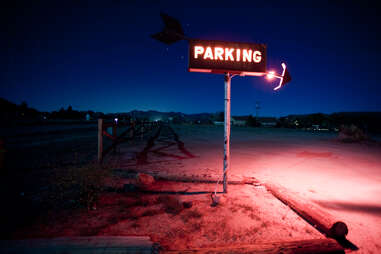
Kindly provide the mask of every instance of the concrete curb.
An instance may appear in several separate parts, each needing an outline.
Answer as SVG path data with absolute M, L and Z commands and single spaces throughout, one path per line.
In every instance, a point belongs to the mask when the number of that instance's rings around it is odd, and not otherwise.
M 281 242 L 265 243 L 260 243 L 251 245 L 231 246 L 220 247 L 212 248 L 207 248 L 186 250 L 182 250 L 164 251 L 159 253 L 168 254 L 181 254 L 179 253 L 190 254 L 194 253 L 201 254 L 222 254 L 243 253 L 247 254 L 251 253 L 260 254 L 277 254 L 281 253 L 288 254 L 312 254 L 310 253 L 319 254 L 329 254 L 327 253 L 345 254 L 344 250 L 335 240 L 331 239 L 310 239 L 312 240 L 290 241 Z
M 39 253 L 44 254 L 81 254 L 96 253 L 113 254 L 130 253 L 143 254 L 156 253 L 154 244 L 153 244 L 148 236 L 97 236 L 93 237 L 67 237 L 47 239 L 36 239 L 14 240 L 0 240 L 0 252 L 4 254 L 13 254 L 17 253 L 26 254 L 35 254 Z

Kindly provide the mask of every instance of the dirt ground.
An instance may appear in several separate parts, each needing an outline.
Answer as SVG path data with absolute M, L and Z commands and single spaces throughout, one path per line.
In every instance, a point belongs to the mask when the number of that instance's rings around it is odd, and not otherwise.
M 310 200 L 339 220 L 345 221 L 349 228 L 348 239 L 359 248 L 358 253 L 381 253 L 381 245 L 378 241 L 381 237 L 381 146 L 379 142 L 373 141 L 358 143 L 344 143 L 337 141 L 337 133 L 319 132 L 306 132 L 301 130 L 265 128 L 241 128 L 237 127 L 232 129 L 231 146 L 232 165 L 229 174 L 229 179 L 241 179 L 247 177 L 254 177 L 263 182 L 273 182 L 279 184 L 300 195 Z M 153 151 L 146 165 L 139 169 L 158 174 L 194 176 L 202 176 L 211 175 L 215 177 L 221 177 L 222 171 L 223 145 L 223 126 L 173 126 L 184 144 L 186 149 L 193 157 L 187 156 L 174 145 L 168 147 L 162 146 L 161 152 L 167 157 L 159 156 Z M 134 164 L 133 158 L 127 156 L 121 159 L 121 164 L 128 168 Z M 127 154 L 131 155 L 137 152 L 131 148 L 124 148 Z M 165 139 L 158 142 L 158 148 L 161 141 L 164 145 Z
M 171 128 L 162 128 L 161 132 L 147 150 L 150 137 L 154 136 L 155 132 L 149 133 L 144 137 L 122 145 L 116 155 L 109 157 L 109 163 L 120 166 L 114 170 L 118 176 L 118 187 L 101 193 L 94 209 L 89 210 L 85 208 L 51 210 L 41 211 L 30 216 L 28 223 L 20 223 L 10 237 L 14 239 L 27 238 L 44 238 L 68 236 L 122 235 L 147 235 L 165 249 L 182 249 L 208 247 L 265 242 L 317 239 L 324 237 L 313 227 L 304 221 L 286 206 L 267 192 L 263 186 L 256 186 L 249 184 L 233 185 L 229 186 L 229 195 L 218 194 L 221 198 L 221 204 L 212 208 L 211 192 L 222 192 L 222 185 L 195 182 L 189 183 L 159 180 L 143 192 L 123 192 L 123 185 L 135 181 L 130 172 L 145 172 L 153 175 L 170 176 L 164 171 L 151 170 L 152 165 L 160 166 L 162 162 L 152 163 L 153 156 L 165 161 L 168 157 L 177 161 L 200 158 L 187 150 L 186 145 Z M 36 197 L 36 186 L 39 191 L 49 185 L 49 167 L 49 163 L 70 165 L 71 150 L 77 152 L 78 156 L 89 157 L 89 151 L 93 151 L 94 142 L 81 129 L 71 140 L 76 142 L 70 142 L 69 133 L 64 133 L 67 138 L 63 139 L 54 135 L 44 135 L 46 141 L 39 143 L 37 139 L 30 145 L 19 145 L 23 160 L 13 164 L 13 169 L 19 168 L 22 173 L 12 175 L 16 184 L 12 189 L 18 197 Z M 206 173 L 193 175 L 194 179 L 201 178 L 208 179 L 216 176 Z M 32 214 L 33 203 L 29 202 L 30 207 L 16 207 L 20 216 L 23 210 L 29 208 Z M 180 156 L 163 150 L 173 147 L 180 152 Z M 184 208 L 182 202 L 191 201 L 191 208 Z M 28 166 L 27 162 L 29 157 L 35 164 Z M 19 137 L 14 143 L 25 144 Z M 44 156 L 39 160 L 35 158 L 39 153 Z M 175 177 L 182 177 L 180 169 Z M 130 166 L 121 165 L 122 162 L 130 163 Z M 27 136 L 28 142 L 34 136 Z M 78 141 L 83 140 L 83 148 Z M 135 150 L 126 152 L 125 148 Z M 48 156 L 50 160 L 43 159 Z M 27 153 L 31 146 L 31 152 Z
M 321 234 L 265 190 L 262 186 L 246 185 L 229 185 L 228 197 L 221 206 L 211 207 L 210 192 L 215 191 L 215 184 L 168 182 L 158 181 L 149 192 L 139 193 L 124 193 L 120 191 L 103 192 L 95 210 L 79 209 L 37 213 L 31 216 L 33 222 L 13 233 L 12 238 L 101 235 L 149 235 L 167 249 L 178 249 L 273 241 L 324 238 Z M 349 227 L 348 239 L 360 248 L 357 253 L 379 253 L 381 249 L 378 241 L 381 237 L 380 201 L 381 187 L 381 146 L 376 142 L 349 144 L 338 142 L 335 133 L 307 132 L 298 130 L 233 127 L 231 141 L 232 166 L 228 176 L 230 181 L 253 177 L 263 182 L 270 181 L 281 185 L 314 202 L 338 219 L 344 221 Z M 201 126 L 179 125 L 164 129 L 150 145 L 149 140 L 155 133 L 122 145 L 116 154 L 108 158 L 108 164 L 117 165 L 117 172 L 144 172 L 158 177 L 208 179 L 222 179 L 223 135 L 223 126 Z M 1 193 L 12 193 L 28 197 L 32 195 L 35 188 L 44 189 L 48 183 L 43 176 L 51 174 L 50 167 L 51 163 L 67 165 L 72 164 L 73 154 L 84 161 L 89 161 L 96 156 L 96 135 L 79 130 L 78 134 L 65 134 L 65 139 L 48 138 L 42 143 L 35 142 L 29 147 L 15 145 L 9 149 L 17 163 L 12 172 L 12 178 Z M 184 201 L 192 201 L 193 207 L 174 212 L 171 207 Z M 16 214 L 27 217 L 24 211 L 30 207 L 22 206 Z M 16 160 L 18 148 L 22 151 L 22 160 Z M 130 181 L 122 177 L 120 185 Z M 28 167 L 28 157 L 34 162 Z M 22 168 L 21 173 L 17 173 L 17 167 Z M 181 190 L 183 195 L 173 193 Z
M 186 183 L 159 181 L 143 193 L 103 193 L 97 203 L 96 210 L 79 209 L 75 210 L 65 210 L 41 215 L 32 226 L 19 231 L 13 237 L 18 238 L 40 238 L 68 236 L 111 235 L 109 236 L 148 235 L 155 242 L 159 243 L 165 250 L 179 250 L 193 248 L 212 247 L 280 241 L 303 240 L 325 238 L 316 229 L 304 221 L 287 207 L 271 195 L 261 186 L 255 186 L 247 184 L 229 186 L 229 195 L 218 194 L 221 198 L 221 203 L 214 207 L 212 203 L 210 193 L 215 190 L 215 184 Z M 182 202 L 192 201 L 192 207 L 184 208 Z M 180 191 L 185 191 L 185 194 L 174 194 Z

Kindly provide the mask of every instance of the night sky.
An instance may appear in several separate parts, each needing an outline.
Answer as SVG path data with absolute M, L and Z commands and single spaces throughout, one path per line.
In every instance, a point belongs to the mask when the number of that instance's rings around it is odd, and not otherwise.
M 380 70 L 381 20 L 380 9 L 365 1 L 263 1 L 104 1 L 46 1 L 16 1 L 11 5 L 1 6 L 1 49 L 0 96 L 16 103 L 26 101 L 28 105 L 42 111 L 52 111 L 70 105 L 77 110 L 91 110 L 107 112 L 127 112 L 135 109 L 142 110 L 176 111 L 186 113 L 194 113 L 224 111 L 224 90 L 223 75 L 196 73 L 187 73 L 188 47 L 186 40 L 169 46 L 152 39 L 150 35 L 159 32 L 163 26 L 159 13 L 162 11 L 176 18 L 182 23 L 185 33 L 192 38 L 245 42 L 267 43 L 267 56 L 268 68 L 281 72 L 281 61 L 287 62 L 293 80 L 279 91 L 272 91 L 278 82 L 256 77 L 233 77 L 232 82 L 232 115 L 255 114 L 255 105 L 258 100 L 261 106 L 260 115 L 275 116 L 321 112 L 326 113 L 346 111 L 381 111 L 381 93 Z

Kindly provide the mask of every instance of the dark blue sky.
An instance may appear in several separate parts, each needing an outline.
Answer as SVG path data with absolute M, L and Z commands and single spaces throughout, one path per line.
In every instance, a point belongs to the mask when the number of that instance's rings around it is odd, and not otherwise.
M 260 115 L 282 115 L 320 112 L 327 113 L 343 111 L 381 111 L 380 62 L 381 52 L 380 9 L 364 1 L 246 1 L 79 1 L 51 1 L 37 4 L 32 1 L 22 2 L 1 8 L 1 57 L 0 96 L 17 103 L 25 101 L 31 106 L 43 111 L 49 111 L 72 105 L 74 109 L 110 112 L 124 112 L 136 109 L 144 110 L 177 111 L 191 113 L 223 111 L 224 101 L 223 75 L 195 73 L 187 73 L 188 46 L 186 41 L 167 46 L 150 38 L 150 34 L 159 32 L 163 27 L 159 14 L 161 10 L 179 19 L 189 37 L 194 38 L 230 41 L 258 42 L 267 44 L 268 69 L 281 70 L 280 61 L 287 62 L 293 81 L 277 92 L 272 90 L 277 84 L 256 77 L 234 77 L 232 81 L 232 115 L 255 114 L 255 101 L 260 101 L 261 107 Z

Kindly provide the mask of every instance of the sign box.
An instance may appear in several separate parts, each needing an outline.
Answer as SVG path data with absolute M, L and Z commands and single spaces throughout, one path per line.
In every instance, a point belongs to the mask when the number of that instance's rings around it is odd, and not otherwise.
M 253 73 L 266 73 L 266 45 L 264 44 L 249 43 L 202 40 L 193 39 L 189 41 L 189 72 L 196 72 L 227 73 L 238 74 L 246 72 Z

